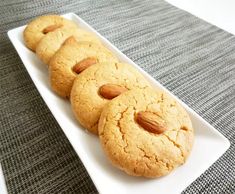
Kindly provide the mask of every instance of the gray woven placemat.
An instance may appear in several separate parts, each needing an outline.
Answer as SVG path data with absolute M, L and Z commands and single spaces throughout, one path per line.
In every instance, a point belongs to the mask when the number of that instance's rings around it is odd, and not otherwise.
M 37 91 L 12 45 L 7 37 L 6 32 L 10 29 L 23 25 L 35 16 L 48 13 L 60 13 L 75 12 L 111 41 L 116 46 L 197 112 L 230 140 L 231 146 L 229 150 L 212 166 L 182 193 L 235 193 L 235 75 L 235 38 L 230 34 L 170 5 L 162 0 L 139 1 L 107 1 L 47 0 L 41 1 L 19 0 L 1 0 L 0 5 L 0 104 L 1 109 L 0 116 L 0 161 L 2 165 L 9 193 L 98 193 L 78 157 Z

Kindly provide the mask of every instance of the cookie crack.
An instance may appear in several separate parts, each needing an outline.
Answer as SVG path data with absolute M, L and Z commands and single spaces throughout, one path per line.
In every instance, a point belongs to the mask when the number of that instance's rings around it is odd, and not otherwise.
M 84 87 L 85 89 L 85 85 L 89 82 L 87 81 L 92 81 L 90 80 L 95 81 L 96 86 L 97 84 L 97 80 L 95 78 L 96 74 L 99 70 L 98 68 L 94 73 L 93 77 L 89 79 L 84 82 L 83 83 L 80 91 L 76 96 L 79 98 L 77 99 L 81 99 L 81 95 L 83 90 Z
M 121 124 L 122 119 L 124 118 L 124 114 L 127 112 L 130 107 L 126 107 L 120 114 L 120 117 L 117 121 L 117 126 L 119 130 L 120 134 L 121 132 L 123 142 L 125 142 L 125 147 L 124 145 L 123 150 L 125 153 L 129 153 L 127 150 L 127 149 L 129 146 L 125 133 L 122 129 Z
M 163 164 L 167 169 L 168 171 L 173 168 L 169 163 L 159 159 L 156 154 L 154 157 L 156 162 L 159 163 Z
M 121 125 L 119 119 L 117 122 L 117 126 L 121 135 L 122 135 L 122 140 L 125 141 L 124 134 L 121 128 Z
M 151 157 L 147 155 L 145 150 L 137 145 L 137 148 L 143 153 L 143 157 L 148 158 L 146 159 L 151 160 Z
M 137 105 L 138 104 L 137 100 L 135 96 L 133 96 L 133 100 L 135 101 L 135 105 Z M 135 106 L 133 107 L 135 110 Z
M 168 136 L 165 134 L 162 135 L 165 136 L 169 141 L 172 142 L 174 146 L 178 148 L 181 154 L 181 156 L 183 159 L 185 159 L 183 152 L 180 145 L 178 144 Z M 178 133 L 178 132 L 177 132 Z M 178 135 L 178 134 L 177 135 Z
M 143 157 L 148 159 L 150 162 L 152 158 L 157 162 L 155 163 L 160 163 L 164 165 L 168 170 L 168 171 L 172 168 L 173 168 L 169 163 L 159 159 L 156 154 L 155 156 L 154 154 L 154 158 L 150 156 L 147 155 L 146 151 L 142 148 L 138 146 L 136 147 L 143 153 Z M 148 167 L 147 168 L 151 170 L 151 167 L 146 163 L 144 164 Z
M 117 120 L 117 124 L 119 131 L 120 132 L 122 136 L 122 139 L 126 144 L 125 148 L 124 146 L 124 150 L 127 154 L 126 148 L 129 146 L 127 141 L 125 137 L 125 133 L 122 129 L 121 125 L 121 121 L 124 117 L 124 114 L 127 112 L 128 108 L 127 106 L 124 111 L 119 114 L 121 114 L 119 119 Z

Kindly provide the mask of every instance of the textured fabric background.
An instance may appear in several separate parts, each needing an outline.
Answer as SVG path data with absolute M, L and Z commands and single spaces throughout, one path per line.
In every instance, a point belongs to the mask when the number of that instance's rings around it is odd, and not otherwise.
M 234 36 L 191 15 L 170 5 L 162 0 L 136 1 L 108 1 L 46 0 L 42 1 L 30 0 L 0 0 L 0 7 L 0 131 L 0 161 L 2 165 L 9 193 L 98 193 L 78 157 L 37 91 L 8 38 L 6 32 L 10 29 L 23 25 L 36 16 L 48 13 L 56 13 L 61 14 L 69 12 L 75 12 L 118 47 L 122 51 L 186 103 L 229 139 L 231 143 L 231 147 L 222 157 L 182 193 L 235 193 L 235 40 Z

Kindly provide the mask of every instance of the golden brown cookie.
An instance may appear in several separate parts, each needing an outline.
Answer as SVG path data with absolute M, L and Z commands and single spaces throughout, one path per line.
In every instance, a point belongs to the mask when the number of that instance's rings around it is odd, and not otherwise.
M 63 27 L 65 27 L 69 29 L 73 28 L 77 28 L 77 25 L 71 21 L 62 17 L 58 15 L 46 15 L 38 17 L 30 22 L 25 29 L 23 35 L 25 42 L 26 46 L 33 51 L 35 51 L 38 43 L 45 35 L 55 30 L 56 29 Z
M 117 58 L 107 49 L 102 45 L 89 42 L 77 42 L 74 37 L 69 37 L 65 42 L 52 58 L 49 65 L 49 73 L 51 85 L 53 90 L 58 94 L 63 97 L 69 97 L 73 83 L 74 79 L 78 75 L 84 70 L 93 64 L 107 62 L 111 63 L 118 62 Z
M 81 29 L 77 28 L 70 29 L 70 28 L 63 27 L 58 29 L 57 29 L 50 33 L 49 33 L 41 39 L 37 46 L 36 51 L 37 56 L 46 64 L 49 64 L 49 62 L 52 57 L 61 46 L 68 37 L 73 36 L 75 37 L 77 41 L 84 41 L 91 42 L 99 44 L 101 44 L 99 40 L 96 36 L 91 33 Z
M 165 175 L 169 173 L 178 166 L 182 165 L 186 160 L 192 148 L 194 136 L 192 124 L 188 115 L 184 109 L 173 99 L 160 90 L 155 90 L 151 88 L 144 89 L 135 89 L 127 92 L 110 101 L 103 109 L 99 122 L 98 130 L 101 143 L 104 150 L 107 156 L 111 161 L 113 165 L 133 176 L 158 177 Z
M 76 77 L 71 92 L 70 101 L 71 99 L 72 108 L 76 118 L 84 127 L 93 133 L 97 134 L 98 122 L 101 112 L 106 103 L 120 94 L 128 90 L 135 88 L 144 88 L 150 85 L 141 74 L 134 68 L 128 64 L 120 63 L 114 63 L 112 64 L 108 63 L 103 64 L 97 64 L 93 65 Z

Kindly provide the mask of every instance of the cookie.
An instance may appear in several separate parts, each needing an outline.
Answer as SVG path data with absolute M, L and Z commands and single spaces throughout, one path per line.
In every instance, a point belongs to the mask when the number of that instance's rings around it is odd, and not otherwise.
M 113 165 L 124 171 L 128 174 L 135 176 L 141 176 L 154 178 L 166 175 L 186 161 L 192 148 L 194 136 L 192 124 L 188 115 L 184 109 L 173 99 L 162 91 L 148 88 L 144 89 L 135 89 L 127 92 L 110 101 L 103 109 L 99 122 L 98 130 L 100 139 L 103 149 Z
M 69 29 L 72 28 L 77 28 L 77 25 L 71 21 L 64 18 L 60 16 L 56 15 L 46 15 L 38 17 L 29 23 L 25 29 L 23 33 L 23 35 L 25 42 L 26 46 L 33 51 L 35 51 L 38 43 L 45 35 L 55 30 L 56 29 L 63 27 L 65 27 Z
M 49 62 L 51 58 L 61 46 L 68 37 L 73 36 L 75 37 L 77 41 L 84 41 L 93 42 L 99 44 L 101 44 L 99 40 L 96 36 L 91 33 L 81 29 L 75 28 L 77 29 L 72 29 L 64 27 L 57 29 L 50 33 L 49 33 L 41 39 L 37 46 L 36 51 L 37 56 L 46 64 L 49 64 Z
M 103 108 L 109 101 L 125 91 L 135 88 L 144 88 L 150 85 L 141 74 L 134 68 L 128 64 L 122 63 L 112 63 L 114 64 L 107 63 L 102 64 L 97 64 L 93 65 L 76 77 L 72 88 L 71 93 L 70 99 L 75 116 L 82 126 L 83 126 L 91 132 L 97 134 L 98 124 L 99 118 Z
M 49 75 L 52 89 L 58 94 L 62 97 L 69 97 L 73 83 L 75 77 L 88 67 L 94 64 L 99 63 L 107 62 L 111 63 L 118 62 L 117 58 L 107 49 L 102 45 L 89 42 L 77 42 L 74 37 L 69 37 L 65 42 L 52 58 L 49 65 Z

